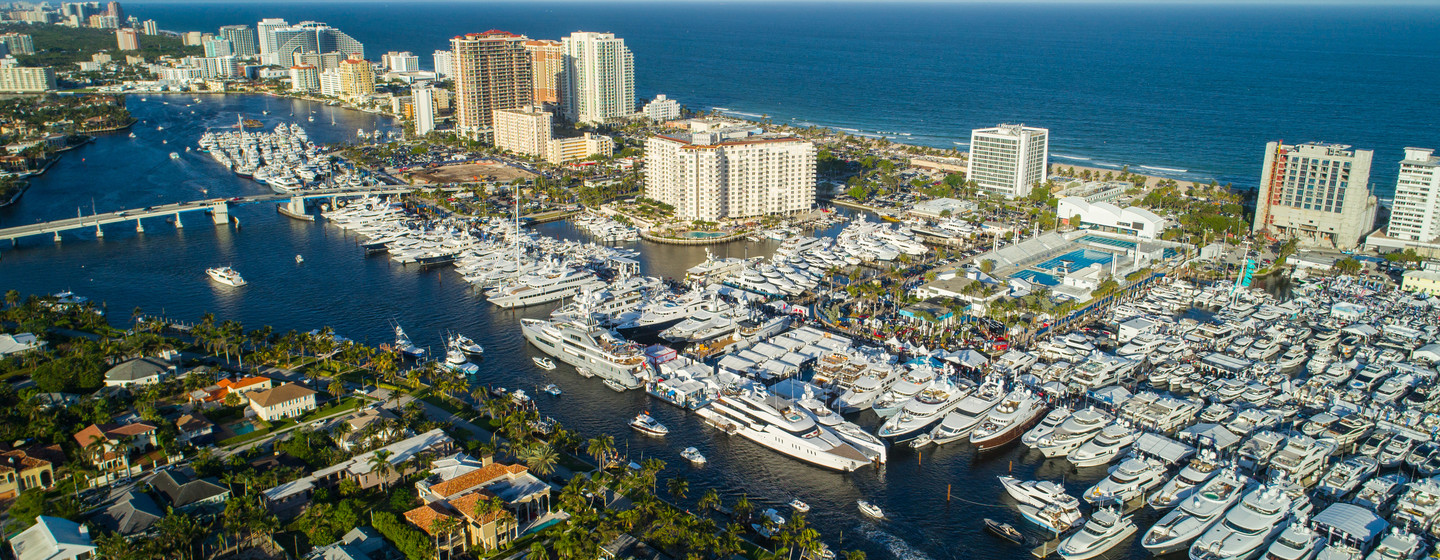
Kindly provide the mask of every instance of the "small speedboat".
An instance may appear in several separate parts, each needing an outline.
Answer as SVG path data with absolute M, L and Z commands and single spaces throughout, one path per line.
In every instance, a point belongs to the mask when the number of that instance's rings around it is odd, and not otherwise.
M 533 357 L 532 360 L 538 367 L 548 371 L 556 369 L 556 365 L 553 360 L 543 357 Z
M 805 502 L 797 498 L 792 500 L 787 504 L 796 511 L 801 512 L 806 512 L 810 511 L 811 507 Z
M 482 346 L 466 336 L 461 335 L 457 335 L 454 341 L 454 345 L 461 351 L 466 354 L 473 356 L 478 356 L 483 354 L 484 350 Z
M 927 433 L 923 433 L 909 442 L 909 446 L 915 449 L 919 449 L 933 443 L 933 438 Z
M 641 412 L 628 424 L 633 428 L 638 431 L 647 435 L 662 437 L 668 434 L 668 428 L 653 418 L 646 412 Z
M 304 262 L 304 259 L 302 255 L 298 254 L 295 256 L 295 260 L 296 264 L 300 264 Z
M 857 500 L 857 508 L 865 515 L 875 519 L 883 519 L 885 516 L 884 512 L 880 507 L 865 500 Z
M 562 393 L 561 389 L 555 384 L 548 384 L 541 390 L 544 392 L 553 396 L 560 396 Z
M 1013 526 L 986 517 L 983 521 L 987 531 L 1003 539 L 1018 545 L 1024 546 L 1026 542 L 1025 536 Z
M 619 382 L 612 379 L 607 378 L 602 381 L 607 387 L 617 392 L 621 392 L 622 393 L 628 390 L 626 386 Z
M 692 464 L 701 465 L 705 464 L 707 461 L 703 454 L 700 453 L 696 447 L 688 447 L 681 451 L 681 456 L 691 462 Z

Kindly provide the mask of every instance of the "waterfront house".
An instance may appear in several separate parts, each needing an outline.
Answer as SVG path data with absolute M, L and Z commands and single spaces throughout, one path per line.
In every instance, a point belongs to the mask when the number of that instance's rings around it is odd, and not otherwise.
M 428 459 L 450 453 L 454 447 L 454 440 L 439 428 L 430 431 L 351 458 L 335 465 L 317 470 L 299 479 L 265 490 L 264 495 L 268 508 L 284 520 L 303 512 L 316 488 L 335 488 L 342 480 L 354 480 L 362 490 L 390 483 L 422 468 L 421 464 L 428 463 Z M 378 461 L 374 458 L 382 454 L 389 469 L 377 470 Z M 423 462 L 411 461 L 419 456 Z
M 342 450 L 350 451 L 356 447 L 362 447 L 386 443 L 407 435 L 406 431 L 398 425 L 396 416 L 387 410 L 383 409 L 374 410 L 366 409 L 344 420 L 350 427 L 348 433 L 336 437 L 337 444 Z
M 36 524 L 9 539 L 9 543 L 15 560 L 90 560 L 96 556 L 96 546 L 90 537 L 89 530 L 83 525 L 61 518 L 42 515 L 36 518 Z
M 109 369 L 105 374 L 105 382 L 107 387 L 126 387 L 159 383 L 173 371 L 172 365 L 165 361 L 158 358 L 143 357 L 125 361 Z
M 239 395 L 243 395 L 250 392 L 268 390 L 276 386 L 271 378 L 258 376 L 249 376 L 244 378 L 234 379 L 222 379 L 214 385 L 199 389 L 190 393 L 190 402 L 201 402 L 207 405 L 219 405 L 232 393 Z
M 550 512 L 551 487 L 530 473 L 525 465 L 496 463 L 488 457 L 477 460 L 462 453 L 435 461 L 431 467 L 431 476 L 416 483 L 417 494 L 427 504 L 405 513 L 408 521 L 435 537 L 446 537 L 430 529 L 436 519 L 451 517 L 462 523 L 464 536 L 462 547 L 500 548 L 518 536 L 523 527 L 540 519 Z
M 43 349 L 47 343 L 39 339 L 32 333 L 27 333 L 11 334 L 5 333 L 0 335 L 0 358 L 3 358 L 28 352 L 39 349 Z
M 266 421 L 271 421 L 300 416 L 309 411 L 316 409 L 316 392 L 300 385 L 293 383 L 288 383 L 272 389 L 252 392 L 248 394 L 250 408 L 254 411 L 255 415 Z
M 352 529 L 336 542 L 315 549 L 305 557 L 310 560 L 399 560 L 404 557 L 396 548 L 388 543 L 378 531 L 369 527 L 360 527 Z
M 50 461 L 28 455 L 25 451 L 13 450 L 0 453 L 0 499 L 8 499 L 16 497 L 21 492 L 34 488 L 49 489 L 55 484 L 53 466 Z

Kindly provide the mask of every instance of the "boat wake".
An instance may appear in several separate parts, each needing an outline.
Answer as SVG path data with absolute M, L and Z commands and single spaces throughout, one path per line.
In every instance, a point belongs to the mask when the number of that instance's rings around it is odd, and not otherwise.
M 933 558 L 897 536 L 876 528 L 861 526 L 858 531 L 868 540 L 884 547 L 892 556 L 901 560 L 933 560 Z
M 1082 161 L 1090 161 L 1091 158 L 1075 156 L 1065 155 L 1063 154 L 1053 153 L 1049 155 L 1056 157 L 1066 159 Z
M 764 118 L 764 115 L 760 114 L 752 113 L 730 110 L 721 111 L 727 114 L 753 118 Z
M 1185 169 L 1170 168 L 1153 166 L 1141 165 L 1140 168 L 1169 172 L 1178 173 L 1186 173 L 1189 171 Z

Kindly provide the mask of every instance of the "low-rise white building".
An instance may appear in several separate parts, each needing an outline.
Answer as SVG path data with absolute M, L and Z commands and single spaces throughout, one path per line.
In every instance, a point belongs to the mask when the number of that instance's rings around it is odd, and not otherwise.
M 89 560 L 95 557 L 97 548 L 85 526 L 63 518 L 44 516 L 37 516 L 34 525 L 11 538 L 9 543 L 16 560 Z
M 938 198 L 917 203 L 910 208 L 910 213 L 923 218 L 936 219 L 955 216 L 959 216 L 973 212 L 976 208 L 976 204 L 972 201 L 961 200 L 952 198 Z
M 1165 220 L 1152 212 L 1142 208 L 1134 207 L 1120 208 L 1107 202 L 1088 202 L 1082 197 L 1067 197 L 1059 200 L 1057 204 L 1057 216 L 1070 225 L 1078 227 L 1087 227 L 1149 239 L 1156 239 L 1165 228 Z M 1081 223 L 1073 223 L 1077 215 Z
M 552 137 L 552 115 L 534 106 L 521 108 L 497 110 L 493 112 L 494 142 L 496 147 L 527 156 L 539 157 L 547 155 Z
M 663 94 L 659 94 L 655 99 L 646 103 L 643 109 L 643 114 L 649 119 L 660 122 L 664 122 L 674 120 L 680 118 L 681 114 L 681 108 L 679 103 Z
M 315 391 L 294 383 L 288 383 L 275 388 L 263 391 L 252 392 L 247 395 L 250 407 L 259 418 L 268 421 L 273 421 L 285 418 L 297 417 L 317 408 Z

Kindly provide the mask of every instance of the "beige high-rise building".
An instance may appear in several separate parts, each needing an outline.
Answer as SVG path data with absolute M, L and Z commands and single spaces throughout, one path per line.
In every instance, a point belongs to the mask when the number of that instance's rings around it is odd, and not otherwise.
M 118 50 L 139 50 L 139 34 L 134 28 L 121 28 L 116 31 Z
M 561 42 L 550 40 L 525 41 L 525 48 L 531 55 L 533 91 L 532 97 L 535 104 L 544 104 L 550 109 L 558 109 L 560 101 L 560 83 L 564 66 L 564 59 Z
M 1003 124 L 993 128 L 972 130 L 966 178 L 977 184 L 980 189 L 993 194 L 1013 198 L 1027 197 L 1034 186 L 1045 182 L 1048 165 L 1048 129 L 1017 125 Z
M 37 92 L 50 91 L 56 89 L 56 73 L 52 67 L 27 67 L 7 66 L 0 68 L 0 91 L 11 92 Z
M 495 111 L 532 105 L 533 88 L 530 55 L 523 45 L 529 38 L 508 32 L 492 30 L 482 33 L 475 33 L 455 37 L 451 40 L 452 66 L 455 94 L 455 112 L 456 128 L 459 133 L 483 140 L 493 140 L 493 116 Z
M 1368 182 L 1373 153 L 1369 150 L 1352 150 L 1347 145 L 1315 143 L 1292 145 L 1271 142 L 1267 144 L 1253 227 L 1253 231 L 1266 231 L 1278 238 L 1296 238 L 1302 245 L 1341 249 L 1354 248 L 1373 228 L 1378 202 L 1370 191 Z
M 362 58 L 353 57 L 341 62 L 339 66 L 341 93 L 348 96 L 369 95 L 375 93 L 374 82 L 374 71 L 372 65 Z
M 566 117 L 576 123 L 603 122 L 609 119 L 628 116 L 635 112 L 633 56 L 622 40 L 611 33 L 576 32 L 562 39 L 565 66 L 561 82 L 561 96 Z
M 676 218 L 710 221 L 803 211 L 812 208 L 815 200 L 815 169 L 816 151 L 813 143 L 797 138 L 774 134 L 756 134 L 754 127 L 707 123 L 693 123 L 689 132 L 668 133 L 650 138 L 645 147 L 644 196 L 674 206 Z
M 536 107 L 495 110 L 493 115 L 494 143 L 496 147 L 527 156 L 544 157 L 548 150 L 552 135 L 552 115 Z

